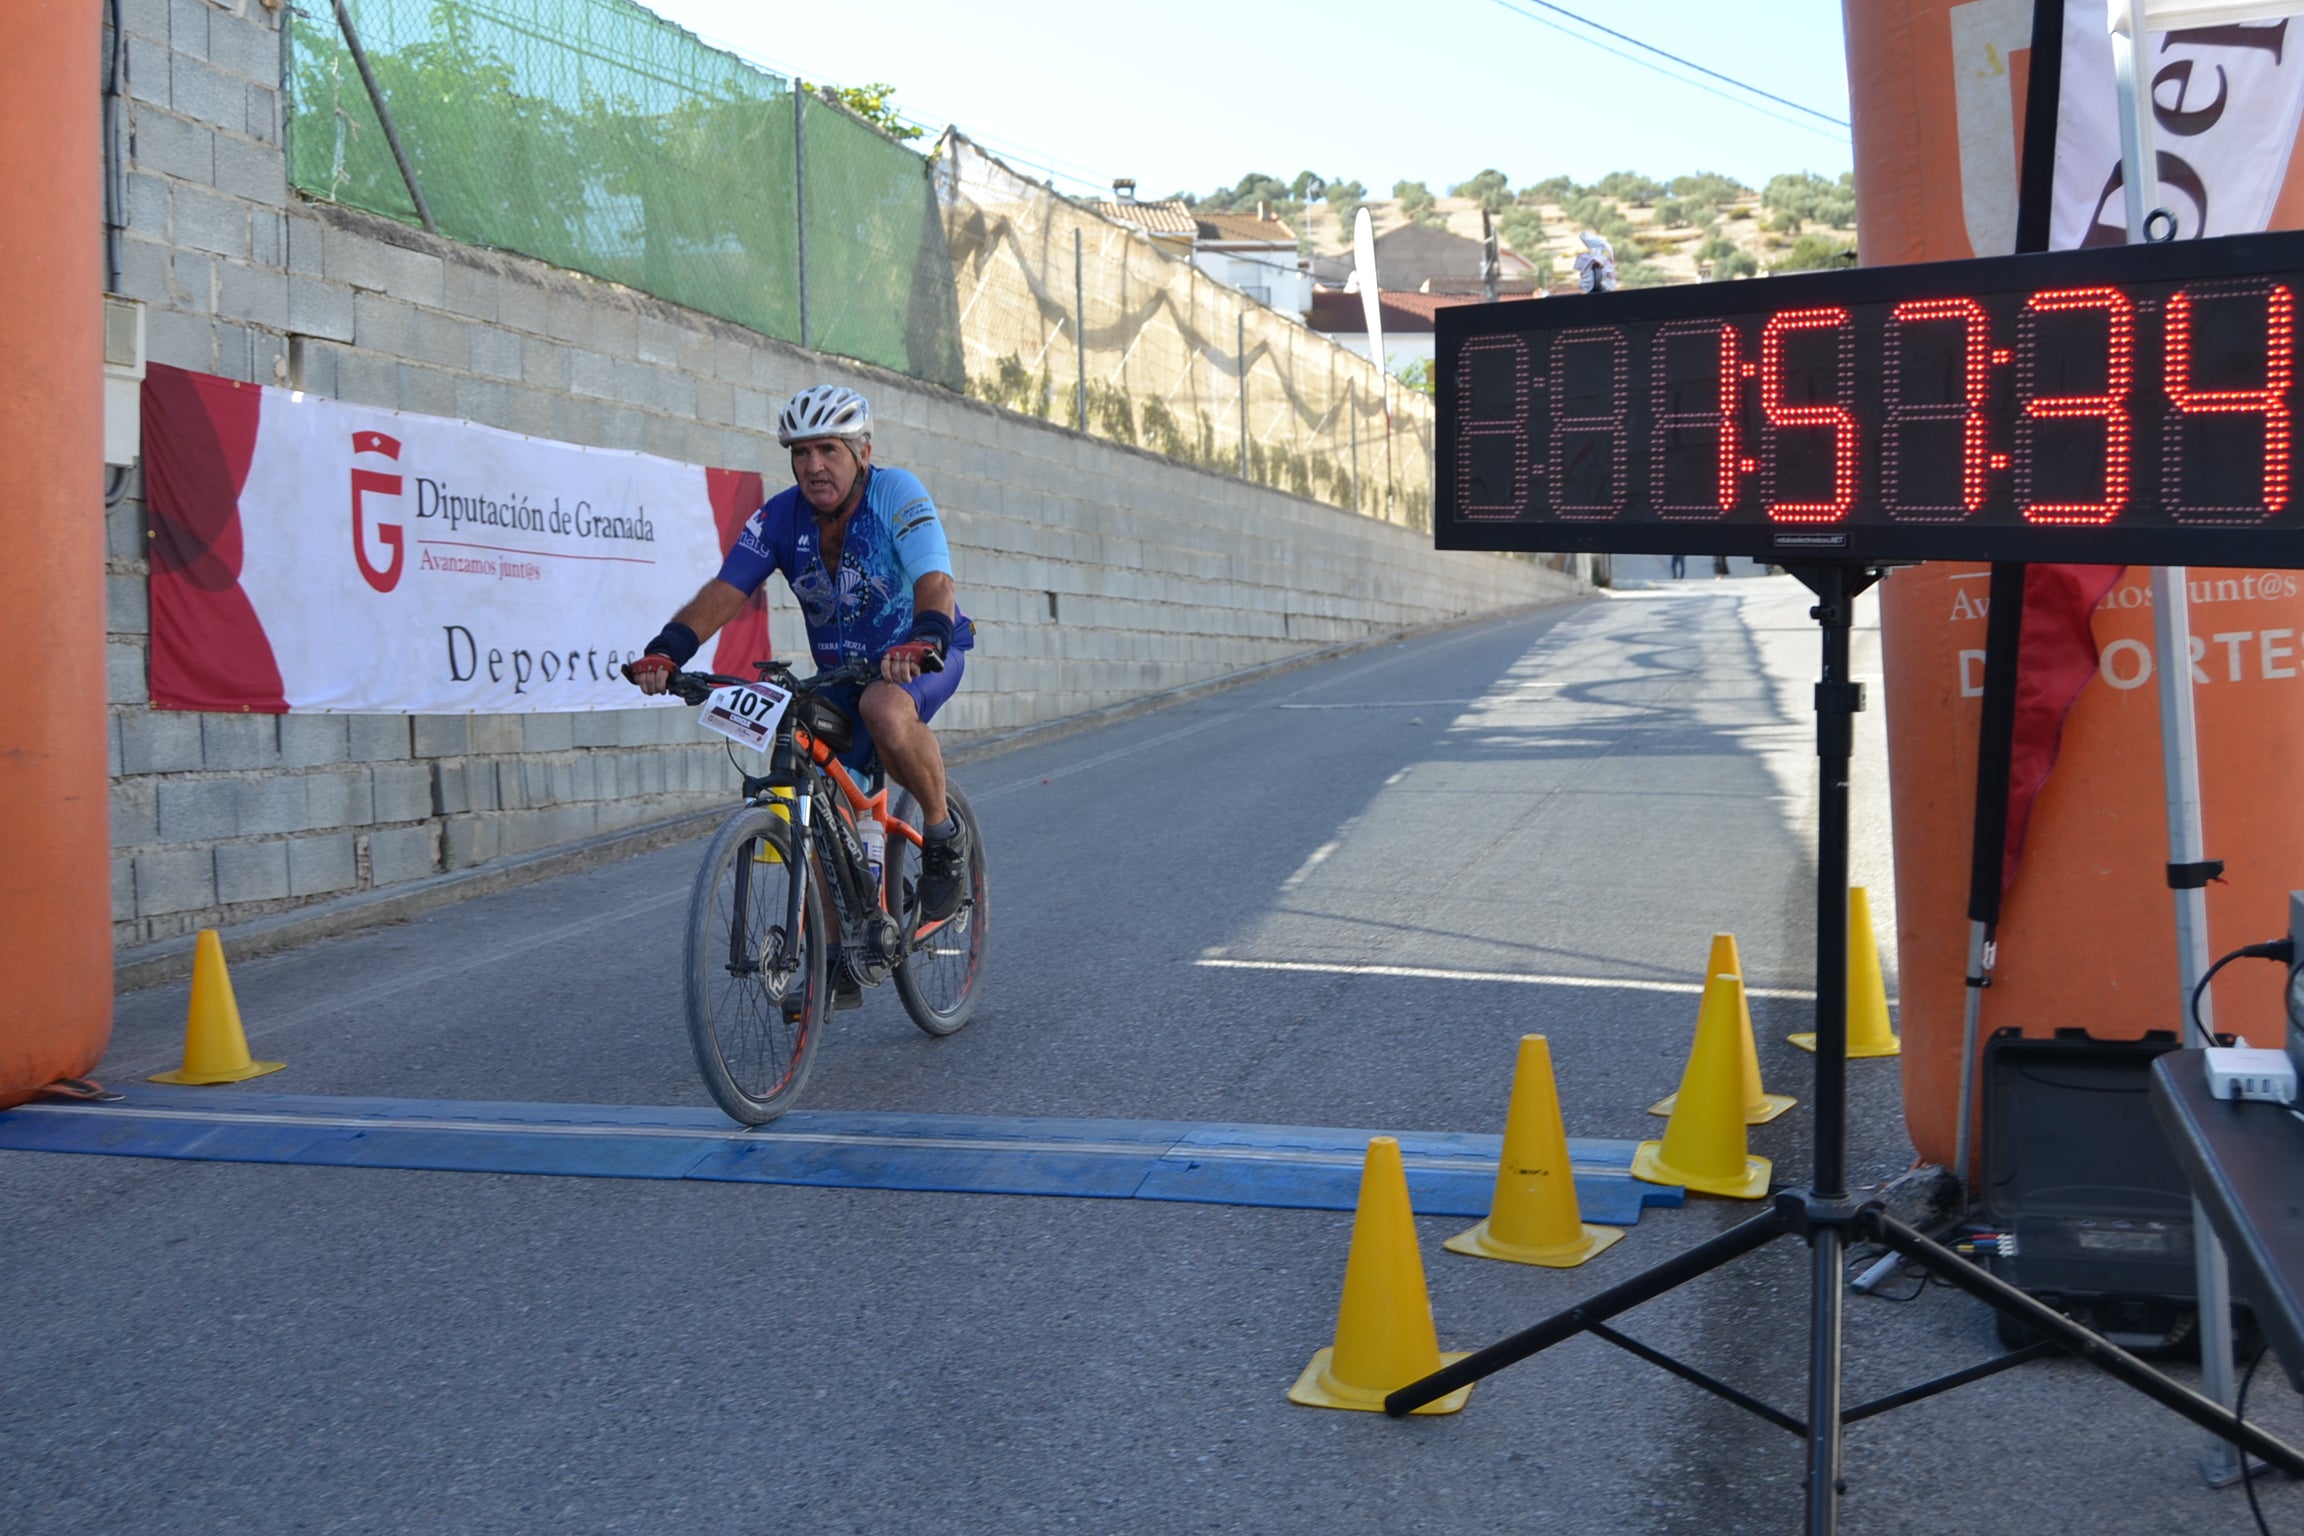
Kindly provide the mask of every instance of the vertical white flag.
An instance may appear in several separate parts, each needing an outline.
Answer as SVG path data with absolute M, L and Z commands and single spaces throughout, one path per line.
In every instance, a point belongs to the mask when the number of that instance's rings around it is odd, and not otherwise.
M 2304 111 L 2304 18 L 2240 24 L 2216 24 L 2147 34 L 2139 58 L 2157 139 L 2160 204 L 2174 217 L 2179 240 L 2268 229 Z M 2049 245 L 2054 249 L 2126 244 L 2120 135 L 2106 0 L 2066 0 L 2054 194 Z

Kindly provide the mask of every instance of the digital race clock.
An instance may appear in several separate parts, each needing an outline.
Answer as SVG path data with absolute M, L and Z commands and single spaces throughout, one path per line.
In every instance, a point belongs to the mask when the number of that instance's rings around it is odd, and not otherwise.
M 2286 233 L 1452 307 L 1438 313 L 1437 545 L 1449 549 L 1739 554 L 1770 562 L 1947 559 L 2304 567 L 2304 512 L 2296 488 L 2297 295 L 2304 290 L 2304 234 Z

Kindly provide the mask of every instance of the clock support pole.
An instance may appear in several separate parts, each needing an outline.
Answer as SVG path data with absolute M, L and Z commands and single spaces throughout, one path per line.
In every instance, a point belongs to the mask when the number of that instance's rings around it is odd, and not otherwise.
M 1591 1333 L 1799 1437 L 1805 1443 L 1807 1536 L 1837 1533 L 1843 1427 L 2060 1350 L 2081 1358 L 2224 1441 L 2293 1476 L 2304 1476 L 2303 1454 L 1887 1214 L 1878 1200 L 1854 1201 L 1847 1191 L 1846 995 L 1848 938 L 1849 777 L 1855 714 L 1863 708 L 1863 688 L 1849 674 L 1853 602 L 1881 573 L 1859 564 L 1832 563 L 1791 569 L 1819 598 L 1811 613 L 1822 634 L 1822 672 L 1815 693 L 1821 795 L 1817 844 L 1815 1121 L 1810 1187 L 1777 1192 L 1767 1210 L 1701 1245 L 1390 1394 L 1385 1411 L 1397 1417 L 1580 1334 Z M 1609 1320 L 1783 1237 L 1796 1237 L 1811 1249 L 1810 1376 L 1805 1417 L 1784 1412 L 1613 1328 Z M 1859 1405 L 1844 1406 L 1841 1395 L 1844 1258 L 1850 1242 L 1878 1242 L 1942 1282 L 1966 1292 L 2026 1326 L 2042 1342 Z

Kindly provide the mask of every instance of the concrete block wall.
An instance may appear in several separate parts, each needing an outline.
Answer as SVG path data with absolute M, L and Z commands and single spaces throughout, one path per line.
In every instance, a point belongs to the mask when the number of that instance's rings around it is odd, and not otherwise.
M 872 396 L 880 458 L 918 471 L 946 512 L 963 606 L 982 628 L 967 684 L 938 720 L 948 739 L 1019 729 L 1367 635 L 1572 595 L 1577 582 L 1525 560 L 1438 553 L 1411 531 L 1083 436 L 866 366 L 819 356 L 635 292 L 295 195 L 282 156 L 280 12 L 203 0 L 124 0 L 123 209 L 117 288 L 146 304 L 152 360 L 570 441 L 784 476 L 771 428 L 780 400 L 811 381 L 844 381 Z M 557 845 L 725 802 L 735 783 L 724 755 L 681 710 L 455 717 L 219 716 L 150 710 L 146 692 L 146 523 L 137 473 L 107 509 L 115 934 L 122 947 Z M 801 648 L 798 614 L 776 582 L 771 635 L 781 653 Z M 634 615 L 635 640 L 664 616 Z

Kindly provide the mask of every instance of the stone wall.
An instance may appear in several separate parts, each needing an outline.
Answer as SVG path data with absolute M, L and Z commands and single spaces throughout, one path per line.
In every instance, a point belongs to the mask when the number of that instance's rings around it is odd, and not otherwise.
M 1367 636 L 1570 596 L 1580 584 L 1526 560 L 1438 553 L 1413 532 L 1010 414 L 892 374 L 808 352 L 622 288 L 296 196 L 284 182 L 279 15 L 255 0 L 121 0 L 127 52 L 120 140 L 126 190 L 117 289 L 147 305 L 151 360 L 579 443 L 643 450 L 690 462 L 762 469 L 780 483 L 772 416 L 784 395 L 819 379 L 858 386 L 874 400 L 879 458 L 918 471 L 945 510 L 963 603 L 982 630 L 967 684 L 937 722 L 949 739 L 1016 730 Z M 115 938 L 130 947 L 359 890 L 388 886 L 710 807 L 733 790 L 726 758 L 678 711 L 442 717 L 202 715 L 149 709 L 142 481 L 131 472 L 107 511 Z M 780 652 L 799 648 L 798 614 L 781 599 L 770 622 Z M 633 615 L 636 641 L 665 616 Z

